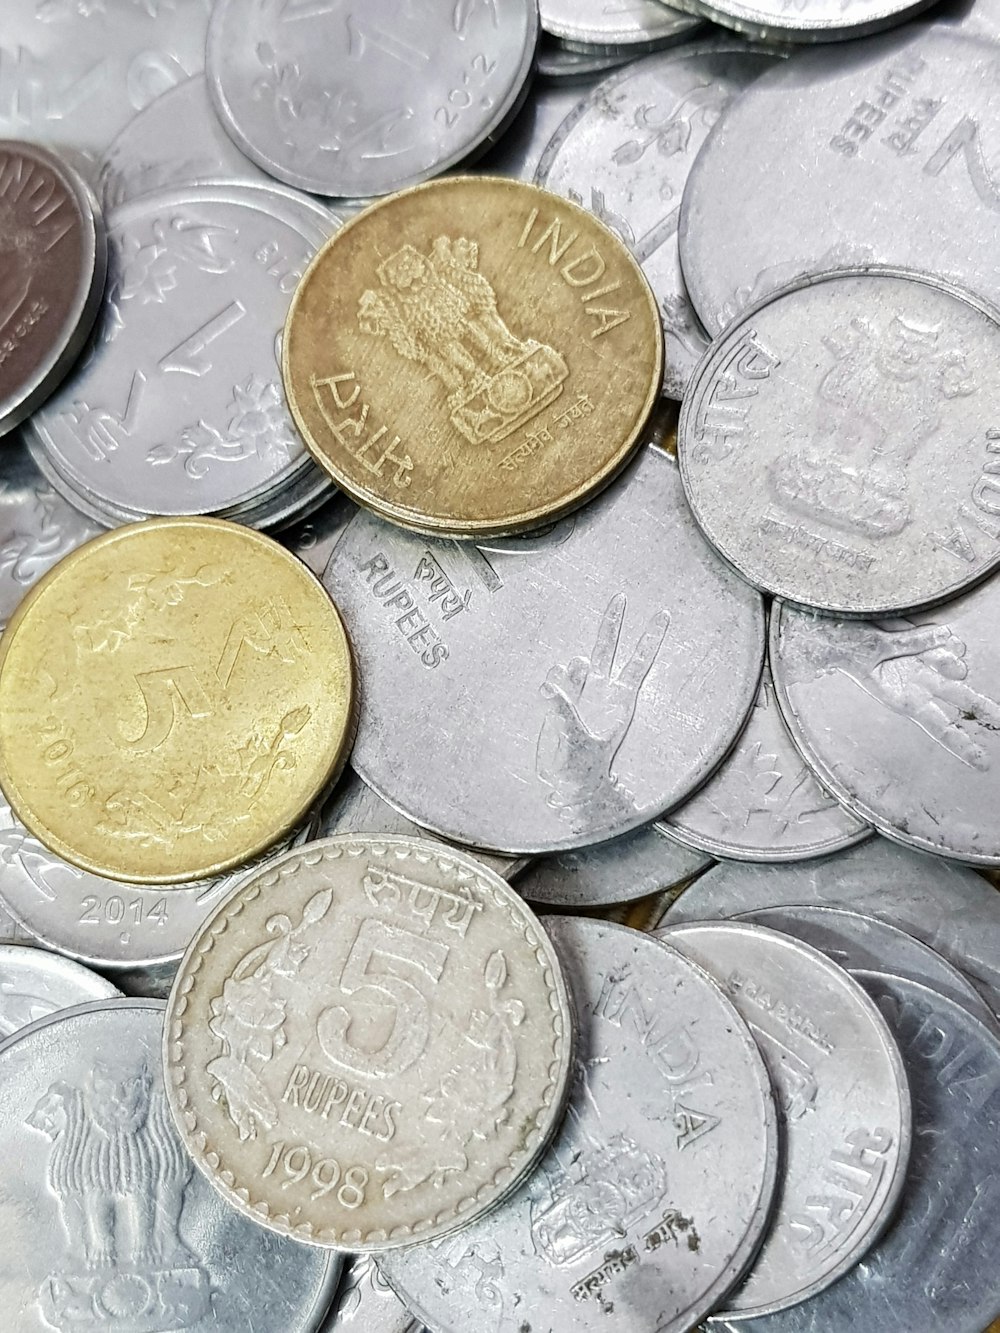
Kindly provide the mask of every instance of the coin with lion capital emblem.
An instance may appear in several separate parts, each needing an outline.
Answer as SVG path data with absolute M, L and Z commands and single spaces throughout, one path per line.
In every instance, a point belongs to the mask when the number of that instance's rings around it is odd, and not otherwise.
M 419 186 L 375 205 L 353 219 L 318 253 L 295 293 L 284 332 L 283 375 L 292 413 L 310 451 L 349 495 L 387 519 L 421 532 L 469 538 L 528 532 L 581 505 L 613 479 L 634 450 L 659 393 L 662 376 L 662 332 L 656 301 L 636 261 L 619 238 L 583 208 L 518 180 L 454 177 Z
M 176 518 L 132 524 L 97 538 L 68 555 L 34 586 L 11 619 L 0 648 L 0 785 L 16 816 L 46 847 L 81 869 L 135 884 L 174 883 L 204 878 L 245 863 L 294 829 L 343 766 L 354 728 L 351 651 L 339 614 L 315 576 L 271 539 L 223 520 Z

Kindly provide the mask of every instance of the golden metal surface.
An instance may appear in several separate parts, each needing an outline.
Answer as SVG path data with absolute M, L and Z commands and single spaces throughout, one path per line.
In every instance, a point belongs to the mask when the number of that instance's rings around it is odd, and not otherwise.
M 62 560 L 25 597 L 0 641 L 0 785 L 18 817 L 47 847 L 76 865 L 109 877 L 137 883 L 170 883 L 210 876 L 241 864 L 292 830 L 345 762 L 355 723 L 350 645 L 338 614 L 319 582 L 298 560 L 266 536 L 234 524 L 206 518 L 175 518 L 134 524 L 96 538 Z
M 655 300 L 640 269 L 622 242 L 590 213 L 537 187 L 504 178 L 442 178 L 379 202 L 347 223 L 316 256 L 293 297 L 283 339 L 283 375 L 291 410 L 310 450 L 349 495 L 386 518 L 419 531 L 471 538 L 527 531 L 579 506 L 610 482 L 637 446 L 659 391 L 662 374 L 662 331 Z

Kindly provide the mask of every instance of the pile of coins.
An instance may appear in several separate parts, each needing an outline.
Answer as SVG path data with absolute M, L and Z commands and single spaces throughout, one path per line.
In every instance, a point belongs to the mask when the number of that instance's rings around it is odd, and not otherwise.
M 1000 840 L 994 824 L 1000 581 L 1000 11 L 993 0 L 930 6 L 923 0 L 635 0 L 491 0 L 346 6 L 332 0 L 5 0 L 0 79 L 0 1140 L 6 1160 L 4 1310 L 13 1333 L 257 1330 L 279 1333 L 680 1333 L 702 1327 L 780 1333 L 983 1333 L 1000 1312 L 993 1246 L 1000 1210 Z

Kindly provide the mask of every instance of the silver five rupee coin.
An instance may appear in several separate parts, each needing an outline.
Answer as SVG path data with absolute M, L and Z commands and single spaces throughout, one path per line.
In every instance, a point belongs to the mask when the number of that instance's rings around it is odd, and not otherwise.
M 34 1023 L 0 1046 L 0 1148 L 5 1162 L 14 1164 L 2 1200 L 5 1265 L 2 1281 L 5 1321 L 19 1333 L 49 1333 L 53 1328 L 91 1333 L 149 1333 L 182 1328 L 188 1333 L 243 1333 L 252 1328 L 280 1329 L 282 1333 L 315 1333 L 335 1290 L 340 1267 L 338 1258 L 276 1237 L 226 1206 L 199 1176 L 177 1136 L 167 1108 L 160 1059 L 163 1006 L 154 1002 L 121 999 L 85 1004 Z
M 436 1333 L 458 1333 L 473 1326 L 483 1333 L 566 1333 L 635 1333 L 639 1329 L 683 1333 L 715 1307 L 745 1270 L 764 1232 L 777 1174 L 777 1121 L 771 1089 L 758 1049 L 732 1006 L 708 974 L 677 952 L 632 930 L 591 919 L 565 917 L 545 919 L 569 977 L 580 1032 L 574 1085 L 565 1125 L 532 1178 L 499 1209 L 453 1238 L 384 1256 L 379 1267 L 407 1304 Z
M 118 997 L 121 992 L 107 980 L 79 964 L 40 949 L 17 944 L 0 943 L 0 1039 L 6 1039 L 22 1028 L 59 1010 L 87 1002 Z
M 473 543 L 425 538 L 359 512 L 335 548 L 323 581 L 345 617 L 365 685 L 353 766 L 372 787 L 416 822 L 460 844 L 514 853 L 541 853 L 583 846 L 630 831 L 684 798 L 711 774 L 732 742 L 755 698 L 762 661 L 763 606 L 759 595 L 727 569 L 701 537 L 685 504 L 673 459 L 648 447 L 616 482 L 584 510 L 531 537 Z
M 312 1244 L 359 1251 L 385 1250 L 456 1230 L 499 1202 L 536 1162 L 558 1124 L 568 1086 L 572 1036 L 570 1007 L 557 957 L 536 918 L 504 881 L 470 857 L 415 838 L 340 836 L 308 844 L 242 884 L 220 905 L 191 943 L 171 992 L 165 1041 L 168 1096 L 185 1145 L 201 1170 L 229 1203 L 264 1226 Z

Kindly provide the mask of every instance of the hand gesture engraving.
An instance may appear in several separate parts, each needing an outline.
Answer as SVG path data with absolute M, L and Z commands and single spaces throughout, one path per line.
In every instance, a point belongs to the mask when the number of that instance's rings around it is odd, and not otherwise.
M 671 618 L 663 609 L 652 615 L 628 662 L 614 670 L 627 603 L 623 592 L 611 598 L 600 622 L 592 654 L 552 667 L 540 689 L 549 706 L 538 739 L 535 770 L 542 781 L 553 788 L 547 802 L 571 821 L 583 805 L 616 800 L 630 802 L 629 796 L 620 787 L 611 767 L 634 718 L 639 693 L 662 645 Z

